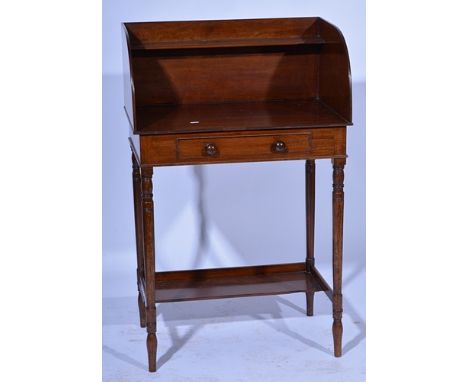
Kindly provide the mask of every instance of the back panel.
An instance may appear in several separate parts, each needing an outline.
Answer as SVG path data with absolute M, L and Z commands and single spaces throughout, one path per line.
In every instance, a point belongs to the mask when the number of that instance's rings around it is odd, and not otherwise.
M 191 50 L 176 52 L 136 54 L 133 60 L 134 79 L 136 92 L 136 104 L 140 106 L 169 103 L 173 104 L 276 100 L 285 99 L 309 99 L 317 96 L 317 78 L 318 46 L 298 46 L 296 47 L 269 47 Z

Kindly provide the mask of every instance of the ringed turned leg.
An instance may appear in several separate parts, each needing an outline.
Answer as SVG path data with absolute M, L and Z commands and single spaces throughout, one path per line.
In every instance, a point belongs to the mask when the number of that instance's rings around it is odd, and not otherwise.
M 306 272 L 310 274 L 313 270 L 315 265 L 314 250 L 315 211 L 315 160 L 307 160 L 305 166 L 305 173 L 306 177 L 305 181 L 306 187 L 306 231 L 307 249 L 305 265 L 306 265 Z M 306 300 L 307 312 L 307 316 L 313 316 L 314 292 L 308 277 L 307 282 Z
M 156 353 L 157 345 L 156 328 L 155 283 L 155 255 L 154 220 L 153 185 L 152 181 L 153 167 L 141 167 L 142 196 L 143 214 L 144 258 L 145 274 L 146 319 L 147 337 L 147 344 L 149 371 L 156 372 Z
M 334 355 L 339 358 L 342 354 L 342 336 L 343 332 L 342 319 L 343 306 L 342 295 L 342 281 L 343 239 L 343 225 L 344 203 L 344 168 L 346 161 L 343 157 L 338 159 L 333 159 L 333 327 L 332 327 L 334 343 Z
M 137 256 L 137 275 L 138 301 L 140 324 L 142 328 L 146 326 L 146 318 L 145 305 L 142 293 L 145 293 L 142 290 L 142 281 L 144 273 L 143 244 L 143 227 L 142 214 L 141 191 L 141 182 L 140 167 L 134 153 L 132 151 L 133 181 L 134 213 L 135 223 L 136 248 Z

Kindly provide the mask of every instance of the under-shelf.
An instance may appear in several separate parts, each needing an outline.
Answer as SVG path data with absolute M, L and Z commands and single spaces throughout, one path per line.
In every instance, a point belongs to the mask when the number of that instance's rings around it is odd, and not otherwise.
M 298 100 L 255 102 L 244 102 L 209 104 L 156 105 L 139 107 L 137 111 L 137 118 L 139 129 L 138 134 L 174 134 L 196 132 L 229 131 L 264 130 L 344 126 L 352 124 L 321 101 L 315 100 Z
M 309 291 L 311 292 L 324 291 L 330 294 L 331 289 L 315 269 L 310 273 L 306 273 L 304 263 L 229 268 L 193 270 L 189 271 L 157 272 L 155 278 L 155 284 L 156 302 L 169 302 L 195 300 L 229 298 L 234 297 L 284 294 Z

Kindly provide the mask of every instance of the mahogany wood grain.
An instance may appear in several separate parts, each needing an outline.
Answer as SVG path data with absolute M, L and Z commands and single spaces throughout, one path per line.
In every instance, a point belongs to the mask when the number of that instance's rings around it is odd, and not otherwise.
M 264 131 L 194 134 L 180 134 L 140 136 L 141 156 L 141 164 L 154 166 L 169 165 L 194 164 L 227 163 L 258 161 L 266 161 L 339 157 L 346 157 L 346 127 L 338 127 L 331 129 L 324 128 Z M 216 155 L 206 155 L 205 145 L 213 142 L 218 148 L 220 152 Z M 279 152 L 272 150 L 272 144 L 278 141 L 283 141 L 288 149 Z
M 257 101 L 257 102 L 281 99 L 311 99 L 317 96 L 317 72 L 318 58 L 317 49 L 312 48 L 297 48 L 293 51 L 273 47 L 258 49 L 238 49 L 212 50 L 201 53 L 197 51 L 186 54 L 172 55 L 174 54 L 134 56 L 133 63 L 137 116 L 141 112 L 140 107 L 162 104 L 192 104 Z
M 140 327 L 145 328 L 146 326 L 146 312 L 145 303 L 142 295 L 139 291 L 138 296 L 138 301 L 137 299 L 139 312 L 140 323 Z
M 149 367 L 148 366 L 149 372 L 155 372 L 157 367 L 156 364 L 156 360 L 157 342 L 157 337 L 155 333 L 148 333 L 147 338 L 146 344 L 147 344 L 148 359 Z
M 204 120 L 211 115 L 217 120 L 221 114 L 231 130 L 244 128 L 244 122 L 250 120 L 255 125 L 266 108 L 268 117 L 269 101 L 305 101 L 304 108 L 309 109 L 308 118 L 318 113 L 311 125 L 349 125 L 351 120 L 350 101 L 349 63 L 346 45 L 338 29 L 320 18 L 291 18 L 287 19 L 255 19 L 249 20 L 158 22 L 152 23 L 123 23 L 123 33 L 127 43 L 124 47 L 124 76 L 125 106 L 131 126 L 136 133 L 150 134 L 197 127 L 186 125 L 194 120 Z M 321 111 L 306 102 L 319 101 L 334 115 L 334 120 L 321 122 Z M 226 111 L 220 104 L 233 103 L 242 103 L 244 121 L 229 121 L 238 114 L 235 107 L 226 106 Z M 195 104 L 192 108 L 176 110 L 170 107 Z M 217 104 L 206 110 L 199 104 Z M 260 103 L 251 107 L 244 105 L 249 102 Z M 270 128 L 284 128 L 290 126 L 282 124 Z M 274 105 L 281 115 L 281 105 Z M 302 119 L 299 115 L 293 127 Z M 294 114 L 295 110 L 289 110 L 286 114 Z M 223 126 L 213 126 L 223 131 Z M 248 116 L 249 111 L 256 115 Z M 253 128 L 263 127 L 248 125 Z
M 343 36 L 340 30 L 326 21 L 322 20 L 320 27 L 320 36 L 325 39 L 336 42 L 323 45 L 320 55 L 319 64 L 320 68 L 318 78 L 318 91 L 321 101 L 328 105 L 346 120 L 351 121 L 352 117 L 351 71 L 347 47 Z
M 333 291 L 326 280 L 323 277 L 316 267 L 314 267 L 310 273 L 314 273 L 314 276 L 317 281 L 321 287 L 321 288 L 325 293 L 331 302 L 333 302 Z
M 199 132 L 242 131 L 310 128 L 346 126 L 350 123 L 332 111 L 329 107 L 317 100 L 292 100 L 288 101 L 256 102 L 244 102 L 213 104 L 176 105 L 162 105 L 139 108 L 140 135 L 148 135 L 192 133 Z
M 220 158 L 224 160 L 235 159 L 242 159 L 254 156 L 265 156 L 269 157 L 273 154 L 308 154 L 311 150 L 311 134 L 290 133 L 288 134 L 254 135 L 249 135 L 237 137 L 218 137 L 192 138 L 179 138 L 177 141 L 177 154 L 179 159 L 183 160 L 203 160 L 207 157 L 213 157 Z
M 135 92 L 133 80 L 132 56 L 130 44 L 130 38 L 128 32 L 126 28 L 122 28 L 122 36 L 123 34 L 122 43 L 122 51 L 123 63 L 122 67 L 123 71 L 124 102 L 124 109 L 126 113 L 127 117 L 132 128 L 136 125 L 136 117 Z
M 315 221 L 315 160 L 307 160 L 305 166 L 305 180 L 306 188 L 305 192 L 306 196 L 306 238 L 307 248 L 305 265 L 307 273 L 311 274 L 315 266 L 314 247 Z M 306 293 L 307 315 L 312 317 L 313 313 L 314 296 L 315 290 L 312 288 L 308 288 Z
M 138 295 L 138 300 L 140 323 L 141 328 L 146 326 L 146 316 L 145 307 L 141 292 L 139 287 L 140 283 L 140 279 L 144 273 L 144 266 L 143 229 L 141 191 L 141 184 L 140 167 L 135 155 L 132 152 L 133 180 L 134 212 L 137 260 L 137 284 L 139 292 Z
M 267 43 L 272 39 L 296 39 L 300 38 L 304 40 L 316 38 L 318 34 L 318 24 L 322 21 L 314 16 L 304 18 L 247 19 L 237 20 L 176 21 L 164 22 L 145 22 L 125 23 L 123 27 L 128 30 L 131 45 L 133 50 L 165 48 L 177 48 L 188 46 L 195 47 L 228 46 L 245 44 L 249 45 L 262 39 Z
M 153 167 L 141 167 L 142 197 L 144 237 L 145 271 L 145 278 L 146 286 L 145 290 L 146 304 L 146 315 L 147 341 L 149 364 L 149 372 L 156 372 L 156 349 L 157 343 L 156 334 L 156 306 L 154 285 L 155 281 L 154 277 L 155 271 L 155 252 L 154 229 L 154 214 L 153 191 L 153 185 L 152 181 Z
M 157 281 L 163 283 L 173 281 L 196 281 L 200 279 L 232 277 L 257 276 L 269 275 L 279 273 L 286 273 L 305 272 L 306 269 L 304 263 L 287 263 L 283 264 L 275 264 L 255 266 L 233 267 L 216 268 L 210 269 L 186 270 L 178 271 L 156 272 Z
M 189 50 L 198 50 L 198 52 L 209 49 L 237 48 L 266 47 L 283 47 L 320 45 L 328 43 L 318 35 L 304 35 L 302 36 L 279 37 L 239 38 L 221 38 L 218 40 L 213 39 L 209 40 L 190 40 L 182 41 L 176 44 L 171 41 L 150 41 L 140 45 L 137 41 L 131 50 L 134 55 L 155 54 L 171 54 L 171 52 L 179 52 Z
M 201 270 L 156 273 L 156 302 L 167 302 L 225 298 L 270 295 L 322 290 L 321 285 L 316 279 L 314 274 L 305 272 L 304 263 L 279 265 Z
M 342 274 L 343 224 L 344 202 L 344 168 L 346 160 L 341 158 L 333 160 L 333 247 L 333 326 L 332 328 L 334 340 L 334 355 L 339 358 L 342 354 L 342 335 L 343 331 L 342 320 L 343 305 L 342 298 Z

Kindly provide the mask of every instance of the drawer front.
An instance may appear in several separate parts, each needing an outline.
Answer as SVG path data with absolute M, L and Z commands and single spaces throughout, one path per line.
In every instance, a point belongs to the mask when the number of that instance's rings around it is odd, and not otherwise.
M 310 134 L 299 134 L 277 135 L 255 135 L 238 137 L 211 137 L 191 139 L 189 138 L 179 138 L 177 141 L 177 156 L 179 160 L 206 160 L 211 158 L 216 161 L 219 160 L 230 160 L 247 159 L 252 157 L 259 158 L 265 157 L 265 159 L 286 156 L 289 154 L 302 154 L 310 152 L 311 148 L 311 138 Z
M 140 145 L 141 161 L 143 165 L 152 165 L 156 166 L 194 164 L 227 163 L 258 161 L 291 160 L 304 159 L 346 157 L 346 128 L 342 128 L 304 129 L 297 131 L 282 130 L 273 132 L 264 131 L 254 132 L 237 132 L 205 134 L 192 134 L 149 136 L 141 136 Z

